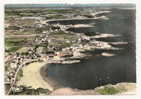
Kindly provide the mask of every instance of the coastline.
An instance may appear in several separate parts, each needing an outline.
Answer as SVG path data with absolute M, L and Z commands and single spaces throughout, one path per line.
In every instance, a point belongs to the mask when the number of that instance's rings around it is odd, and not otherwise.
M 115 94 L 116 95 L 135 95 L 136 93 L 136 83 L 128 82 L 122 82 L 112 85 L 113 84 L 108 84 L 101 86 L 99 86 L 93 89 L 82 90 L 73 88 L 65 87 L 62 86 L 56 82 L 52 79 L 48 77 L 47 76 L 45 72 L 48 72 L 46 71 L 47 69 L 47 65 L 45 66 L 43 66 L 40 71 L 40 73 L 45 82 L 49 83 L 53 88 L 54 89 L 50 95 L 104 95 L 98 91 L 101 90 L 105 90 L 105 88 L 115 88 L 113 89 L 118 90 L 120 91 Z M 107 94 L 105 95 L 109 95 L 111 94 Z
M 57 89 L 50 94 L 51 95 L 136 95 L 136 83 L 122 82 L 120 83 L 115 84 L 117 85 L 112 85 L 110 84 L 102 86 L 97 87 L 94 89 L 81 90 L 77 89 L 69 88 L 61 88 Z M 115 93 L 111 92 L 113 93 L 110 93 L 110 90 L 105 91 L 105 88 L 114 88 L 114 90 L 120 90 L 120 91 L 116 93 L 115 91 Z
M 132 95 L 136 94 L 136 83 L 132 83 L 126 82 L 117 83 L 116 85 L 112 85 L 110 84 L 102 86 L 96 87 L 95 89 L 81 90 L 77 89 L 69 88 L 64 87 L 58 84 L 46 75 L 45 71 L 47 67 L 47 63 L 43 62 L 36 62 L 32 63 L 24 67 L 23 68 L 23 77 L 17 82 L 17 86 L 18 85 L 30 86 L 35 89 L 40 88 L 44 88 L 49 90 L 53 92 L 49 95 L 86 95 L 84 94 L 89 95 L 103 95 L 101 94 L 97 91 L 102 89 L 102 90 L 107 87 L 113 87 L 117 89 L 123 89 L 122 92 L 115 94 L 118 95 Z
M 59 84 L 51 78 L 47 76 L 47 73 L 45 73 L 47 69 L 47 64 L 43 66 L 40 68 L 40 75 L 44 81 L 50 85 L 51 86 L 53 90 L 52 91 L 56 89 L 63 88 L 65 88 Z
M 43 80 L 43 78 L 40 74 L 40 69 L 47 63 L 43 62 L 36 62 L 32 63 L 22 68 L 23 70 L 23 77 L 21 77 L 21 78 L 17 83 L 17 85 L 23 85 L 28 87 L 29 86 L 30 86 L 35 89 L 40 88 L 48 89 L 48 90 L 52 91 L 53 89 L 47 82 Z

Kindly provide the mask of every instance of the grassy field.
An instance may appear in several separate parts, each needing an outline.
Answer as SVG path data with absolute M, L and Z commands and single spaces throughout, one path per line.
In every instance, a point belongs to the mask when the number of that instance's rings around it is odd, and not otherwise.
M 33 39 L 31 38 L 5 38 L 5 51 L 8 52 L 15 52 L 19 49 L 25 46 L 25 44 L 31 41 Z

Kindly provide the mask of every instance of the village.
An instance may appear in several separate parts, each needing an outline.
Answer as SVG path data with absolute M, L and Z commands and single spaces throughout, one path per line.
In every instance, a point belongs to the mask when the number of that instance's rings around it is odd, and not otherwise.
M 39 17 L 34 16 L 27 16 L 22 11 L 20 14 L 20 10 L 17 10 L 17 16 L 10 15 L 6 17 L 8 20 L 8 17 L 10 21 L 6 20 L 5 26 L 6 30 L 6 39 L 17 39 L 21 38 L 24 40 L 18 44 L 18 43 L 13 46 L 15 47 L 19 46 L 18 47 L 14 52 L 9 51 L 10 47 L 6 46 L 5 63 L 5 84 L 9 84 L 10 86 L 10 90 L 6 93 L 10 94 L 13 90 L 14 93 L 19 92 L 23 90 L 22 88 L 20 89 L 16 84 L 16 83 L 22 76 L 22 68 L 33 62 L 46 62 L 47 64 L 51 63 L 64 64 L 70 64 L 77 63 L 81 62 L 82 59 L 86 59 L 92 55 L 84 52 L 91 51 L 103 50 L 101 54 L 97 54 L 105 57 L 115 56 L 117 54 L 105 52 L 105 50 L 109 51 L 110 50 L 115 51 L 122 50 L 122 48 L 118 48 L 113 46 L 120 45 L 125 45 L 129 43 L 125 42 L 108 42 L 96 40 L 99 38 L 113 38 L 120 37 L 120 35 L 115 35 L 107 33 L 98 33 L 95 35 L 91 36 L 87 35 L 84 33 L 78 33 L 71 31 L 69 31 L 69 28 L 80 28 L 78 27 L 85 28 L 94 28 L 96 24 L 68 24 L 52 23 L 55 21 L 62 21 L 62 17 L 66 17 L 65 21 L 66 20 L 70 17 L 69 14 L 65 16 L 60 16 L 60 19 L 54 19 L 55 16 L 57 12 L 50 15 L 48 16 L 54 16 L 52 19 L 50 18 L 47 20 L 44 15 Z M 107 14 L 111 12 L 109 11 L 103 11 L 103 12 L 92 14 L 88 17 L 93 17 L 91 18 L 87 18 L 87 17 L 83 15 L 78 17 L 78 16 L 73 19 L 74 15 L 72 13 L 72 20 L 77 20 L 81 19 L 86 20 L 108 20 L 108 17 L 104 16 L 104 14 Z M 19 14 L 23 16 L 22 18 L 19 18 Z M 18 23 L 15 25 L 14 21 Z M 11 12 L 8 9 L 9 13 Z M 76 10 L 76 12 L 80 12 L 78 11 Z M 100 17 L 95 17 L 98 16 Z

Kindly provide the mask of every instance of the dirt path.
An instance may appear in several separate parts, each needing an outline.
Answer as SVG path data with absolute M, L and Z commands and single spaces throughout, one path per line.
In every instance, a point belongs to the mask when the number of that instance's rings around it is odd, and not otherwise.
M 41 67 L 45 65 L 45 63 L 33 62 L 35 63 L 32 63 L 24 67 L 23 68 L 23 76 L 20 81 L 17 82 L 17 85 L 32 86 L 30 87 L 37 89 L 35 88 L 40 88 L 49 89 L 51 91 L 54 89 L 46 82 L 45 82 L 40 74 L 40 71 Z

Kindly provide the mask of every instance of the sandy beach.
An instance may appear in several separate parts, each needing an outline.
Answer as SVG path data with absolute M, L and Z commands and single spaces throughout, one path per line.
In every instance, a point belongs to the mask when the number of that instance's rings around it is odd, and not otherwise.
M 18 85 L 30 86 L 35 89 L 40 88 L 49 89 L 51 92 L 53 89 L 47 82 L 43 80 L 42 76 L 40 75 L 40 71 L 41 67 L 42 67 L 47 63 L 41 62 L 43 63 L 39 62 L 36 62 L 32 63 L 24 67 L 23 68 L 23 77 L 17 82 L 17 86 Z
M 93 95 L 100 94 L 95 90 L 81 90 L 69 88 L 63 88 L 65 87 L 60 88 L 57 88 L 57 90 L 52 91 L 54 90 L 53 89 L 58 86 L 61 87 L 59 86 L 53 82 L 52 80 L 47 77 L 45 77 L 45 73 L 44 73 L 46 69 L 47 68 L 46 63 L 42 62 L 43 63 L 37 62 L 33 62 L 35 63 L 32 63 L 24 67 L 23 68 L 23 76 L 17 83 L 17 85 L 22 85 L 30 87 L 28 86 L 30 86 L 35 89 L 40 88 L 48 89 L 53 92 L 52 93 L 51 95 L 79 95 L 83 94 L 84 96 L 84 94 L 89 95 Z M 135 94 L 136 90 L 135 92 L 135 84 L 133 83 L 120 83 L 116 85 L 113 86 L 117 87 L 116 86 L 124 88 L 129 90 L 130 91 L 120 93 L 116 95 L 131 95 Z M 51 86 L 48 84 L 49 82 L 51 85 Z M 44 78 L 43 80 L 43 76 Z M 57 85 L 56 87 L 55 85 L 56 85 Z M 51 87 L 52 86 L 54 87 Z

